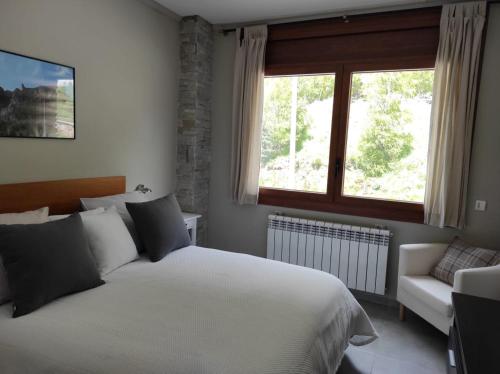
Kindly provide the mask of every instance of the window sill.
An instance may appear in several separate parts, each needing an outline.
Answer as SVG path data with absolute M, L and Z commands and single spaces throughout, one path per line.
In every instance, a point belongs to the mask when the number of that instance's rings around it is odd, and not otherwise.
M 353 203 L 338 202 L 326 201 L 322 199 L 316 199 L 292 198 L 289 196 L 280 196 L 273 193 L 275 190 L 262 189 L 259 195 L 258 204 L 314 211 L 328 212 L 333 213 L 357 216 L 384 219 L 405 222 L 419 223 L 422 224 L 424 216 L 423 205 L 414 203 L 399 203 L 384 201 L 375 201 L 366 199 L 346 198 L 342 200 L 352 200 Z M 326 197 L 327 195 L 320 195 Z

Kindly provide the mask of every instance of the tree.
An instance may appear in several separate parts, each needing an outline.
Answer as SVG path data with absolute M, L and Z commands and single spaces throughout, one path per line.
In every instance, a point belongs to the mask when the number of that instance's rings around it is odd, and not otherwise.
M 276 78 L 267 78 L 265 84 L 265 93 L 266 97 L 264 103 L 262 139 L 262 153 L 261 158 L 264 165 L 280 156 L 285 156 L 289 154 L 290 150 L 290 131 L 291 115 L 292 83 L 290 77 L 278 77 Z M 315 101 L 322 100 L 333 97 L 335 79 L 333 75 L 324 75 L 320 76 L 302 76 L 298 78 L 298 88 L 296 117 L 297 121 L 296 146 L 297 153 L 302 149 L 304 142 L 310 139 L 308 132 L 311 124 L 311 120 L 307 115 L 307 106 Z
M 413 149 L 412 145 L 413 139 L 411 134 L 401 130 L 402 125 L 406 121 L 400 107 L 398 102 L 394 102 L 389 105 L 390 109 L 386 113 L 374 111 L 371 115 L 372 123 L 362 136 L 358 147 L 359 155 L 354 161 L 355 167 L 361 170 L 366 177 L 380 177 L 388 173 L 393 171 L 397 168 L 399 161 L 410 155 Z
M 388 72 L 378 73 L 373 80 L 368 83 L 364 83 L 367 100 L 370 104 L 368 111 L 371 124 L 362 135 L 358 147 L 358 155 L 352 159 L 352 166 L 362 171 L 364 177 L 380 177 L 397 169 L 401 161 L 410 155 L 413 149 L 413 136 L 405 130 L 405 126 L 412 121 L 411 114 L 406 110 L 402 108 L 402 104 L 405 99 L 420 98 L 430 100 L 432 95 L 433 75 L 431 71 L 409 71 L 405 72 Z
M 366 94 L 364 93 L 362 80 L 359 74 L 354 74 L 353 76 L 352 74 L 351 87 L 351 100 L 354 101 L 364 99 L 366 99 Z

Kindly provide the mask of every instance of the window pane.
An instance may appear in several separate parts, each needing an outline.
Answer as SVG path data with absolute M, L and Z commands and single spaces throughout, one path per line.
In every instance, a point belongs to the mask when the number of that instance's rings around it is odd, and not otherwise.
M 425 189 L 433 78 L 434 70 L 416 70 L 411 71 L 367 72 L 354 73 L 351 77 L 351 92 L 348 123 L 348 131 L 343 188 L 344 195 L 368 198 L 413 202 L 423 202 Z
M 269 77 L 265 78 L 262 145 L 260 179 L 260 186 L 273 188 L 326 193 L 327 185 L 331 128 L 335 79 L 333 74 L 323 75 Z

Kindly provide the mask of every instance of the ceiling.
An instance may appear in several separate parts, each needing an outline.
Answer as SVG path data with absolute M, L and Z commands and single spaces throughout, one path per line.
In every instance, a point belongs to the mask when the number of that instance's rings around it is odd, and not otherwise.
M 154 0 L 165 7 L 181 16 L 198 15 L 215 24 L 225 24 L 248 23 L 259 21 L 267 21 L 275 19 L 286 18 L 302 17 L 356 10 L 407 5 L 419 3 L 432 2 L 428 0 Z

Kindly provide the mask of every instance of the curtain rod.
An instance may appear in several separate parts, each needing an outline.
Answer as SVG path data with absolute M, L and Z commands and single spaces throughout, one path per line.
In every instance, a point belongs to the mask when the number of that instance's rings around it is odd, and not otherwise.
M 346 23 L 350 21 L 348 19 L 349 15 L 345 14 L 341 15 L 340 15 L 332 17 L 325 17 L 328 18 L 342 18 Z M 221 32 L 225 35 L 230 34 L 228 33 L 236 32 L 236 28 L 229 28 L 225 29 L 222 29 Z M 315 18 L 313 19 L 309 19 L 305 21 L 307 21 L 320 19 L 322 18 Z M 302 22 L 300 21 L 292 21 L 292 23 L 295 22 Z M 276 23 L 273 24 L 280 24 L 280 22 Z M 241 26 L 241 28 L 244 28 L 244 26 Z M 356 14 L 350 14 L 353 15 L 358 15 Z M 286 23 L 288 22 L 283 22 Z
M 292 17 L 256 22 L 236 26 L 243 28 L 243 27 L 258 24 L 266 23 L 270 25 L 286 23 L 292 23 L 331 18 L 343 18 L 345 19 L 350 16 L 375 13 L 397 11 L 426 8 L 436 6 L 441 6 L 445 0 L 432 0 L 426 3 L 399 6 L 381 7 L 375 7 L 371 8 L 346 11 L 334 12 L 298 17 Z M 226 28 L 220 29 L 218 30 L 225 35 L 236 31 L 236 27 L 230 27 Z M 500 1 L 500 0 L 489 0 L 492 1 Z
M 406 7 L 396 7 L 396 10 L 394 7 L 384 8 L 385 7 L 379 8 L 366 9 L 366 13 L 364 10 L 356 10 L 349 12 L 339 13 L 335 13 L 327 15 L 314 17 L 314 16 L 302 18 L 289 19 L 277 20 L 268 22 L 268 24 L 274 24 L 299 22 L 313 20 L 329 18 L 339 18 L 341 17 L 346 20 L 350 16 L 365 14 L 403 10 L 418 9 L 431 7 L 436 6 L 441 6 L 447 3 L 451 3 L 460 2 L 460 0 L 456 0 L 448 1 L 439 0 L 437 1 L 431 1 L 427 3 L 413 4 L 420 6 Z M 225 35 L 236 32 L 236 28 L 234 27 L 232 28 L 225 28 L 219 31 Z M 484 0 L 489 4 L 500 3 L 500 0 Z M 244 28 L 244 25 L 240 27 Z

